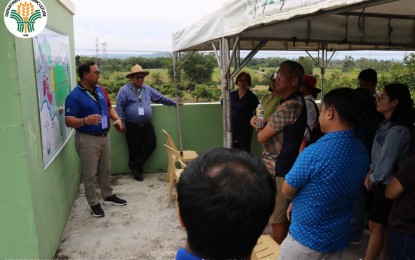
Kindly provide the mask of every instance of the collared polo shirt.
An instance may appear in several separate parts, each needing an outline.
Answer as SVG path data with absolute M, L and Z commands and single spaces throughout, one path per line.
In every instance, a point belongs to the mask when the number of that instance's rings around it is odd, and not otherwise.
M 369 168 L 369 157 L 366 149 L 362 142 L 356 138 L 352 131 L 340 131 L 328 133 L 320 138 L 317 142 L 304 149 L 289 172 L 285 177 L 286 182 L 292 187 L 296 189 L 297 193 L 292 201 L 292 220 L 289 230 L 293 238 L 305 246 L 322 253 L 331 253 L 345 249 L 349 241 L 351 213 L 355 195 L 363 183 Z
M 183 248 L 180 248 L 177 252 L 176 256 L 176 260 L 201 260 L 203 259 L 198 257 L 194 255 L 193 255 L 187 251 Z
M 71 92 L 67 97 L 65 101 L 65 116 L 73 116 L 78 118 L 82 118 L 86 117 L 90 115 L 97 114 L 107 118 L 107 128 L 103 129 L 101 125 L 85 125 L 76 129 L 82 132 L 86 132 L 103 133 L 108 132 L 110 124 L 108 108 L 111 107 L 105 91 L 101 86 L 95 86 L 92 94 L 91 92 L 92 97 L 88 94 L 86 89 L 79 85 L 77 85 Z

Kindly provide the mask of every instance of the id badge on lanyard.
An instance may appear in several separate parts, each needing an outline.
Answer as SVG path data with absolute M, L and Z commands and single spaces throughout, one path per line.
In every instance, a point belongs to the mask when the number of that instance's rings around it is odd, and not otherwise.
M 102 113 L 101 118 L 101 125 L 102 129 L 107 129 L 108 127 L 108 123 L 107 116 L 105 114 L 103 109 L 102 108 L 100 102 L 99 104 L 99 100 L 96 99 L 89 91 L 85 90 L 88 95 L 95 101 L 100 108 Z M 99 96 L 96 93 L 95 91 L 96 96 Z
M 108 124 L 107 115 L 106 117 L 105 113 L 102 113 L 101 119 L 101 123 L 102 129 L 106 129 L 108 128 Z
M 137 93 L 138 103 L 138 115 L 143 116 L 144 114 L 144 109 L 142 105 L 142 95 L 144 91 L 144 89 L 142 89 L 138 95 Z

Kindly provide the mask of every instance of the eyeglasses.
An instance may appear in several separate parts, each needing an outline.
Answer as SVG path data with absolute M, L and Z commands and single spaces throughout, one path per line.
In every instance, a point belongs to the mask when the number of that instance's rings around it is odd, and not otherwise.
M 386 96 L 385 95 L 380 93 L 381 94 L 377 94 L 376 97 L 377 102 L 379 102 L 385 98 Z
M 137 75 L 133 77 L 135 78 L 133 79 L 141 80 L 139 79 L 144 79 L 145 77 L 146 76 Z
M 280 78 L 284 78 L 289 75 L 279 72 L 278 72 L 274 74 L 274 79 L 278 78 L 276 77 Z

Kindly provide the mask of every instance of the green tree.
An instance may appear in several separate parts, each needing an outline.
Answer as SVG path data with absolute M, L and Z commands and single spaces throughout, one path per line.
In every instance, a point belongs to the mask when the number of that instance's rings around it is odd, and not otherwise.
M 305 74 L 312 75 L 313 75 L 313 60 L 309 57 L 301 57 L 303 56 L 299 57 L 298 61 L 304 68 Z
M 199 99 L 203 99 L 209 101 L 214 100 L 218 100 L 221 95 L 221 90 L 214 86 L 209 86 L 202 84 L 197 84 L 195 88 L 191 93 L 191 96 L 195 98 L 197 103 L 198 101 L 199 103 Z
M 152 73 L 151 77 L 153 81 L 153 85 L 157 86 L 161 86 L 163 83 L 162 79 L 161 78 L 160 73 L 156 72 L 157 73 Z
M 208 84 L 211 82 L 214 69 L 216 66 L 216 61 L 213 53 L 207 54 L 200 53 L 196 52 L 183 64 L 183 72 L 184 70 L 186 80 L 192 82 L 196 84 Z
M 355 66 L 354 58 L 350 56 L 346 56 L 344 59 L 343 65 L 342 67 L 342 71 L 345 72 L 349 72 L 353 70 Z

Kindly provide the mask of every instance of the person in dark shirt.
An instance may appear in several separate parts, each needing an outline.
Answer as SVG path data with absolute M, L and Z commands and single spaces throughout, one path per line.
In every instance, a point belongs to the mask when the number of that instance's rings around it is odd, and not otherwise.
M 259 103 L 257 96 L 248 88 L 251 86 L 252 82 L 250 74 L 246 72 L 241 72 L 236 78 L 235 84 L 239 87 L 237 90 L 231 92 L 230 96 L 231 116 L 231 121 L 232 137 L 233 143 L 232 147 L 235 148 L 244 150 L 250 153 L 251 151 L 251 144 L 253 129 L 250 124 L 250 120 L 254 113 Z
M 415 155 L 412 155 L 404 165 L 400 171 L 398 171 L 389 184 L 386 189 L 385 196 L 389 199 L 395 200 L 388 218 L 389 224 L 389 231 L 388 242 L 389 254 L 391 259 L 415 259 L 415 180 Z

